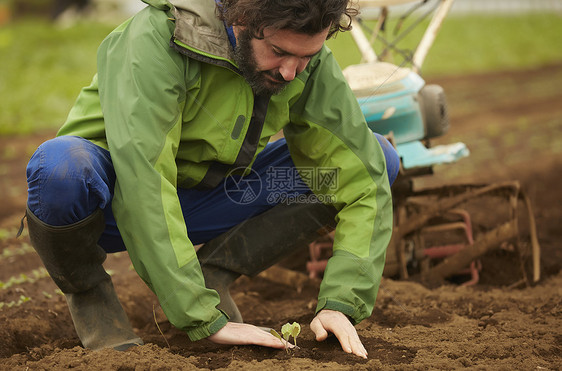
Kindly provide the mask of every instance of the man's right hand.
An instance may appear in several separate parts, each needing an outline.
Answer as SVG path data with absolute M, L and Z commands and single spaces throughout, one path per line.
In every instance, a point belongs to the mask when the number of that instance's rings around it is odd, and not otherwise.
M 280 349 L 285 349 L 286 343 L 269 333 L 253 325 L 241 323 L 228 322 L 224 327 L 214 334 L 208 337 L 209 340 L 217 344 L 240 345 L 256 345 L 270 347 Z M 287 343 L 289 348 L 294 346 Z

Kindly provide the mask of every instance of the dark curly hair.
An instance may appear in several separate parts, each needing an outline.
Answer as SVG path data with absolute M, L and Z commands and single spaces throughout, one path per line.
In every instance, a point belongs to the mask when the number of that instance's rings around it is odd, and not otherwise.
M 222 0 L 217 6 L 219 17 L 228 25 L 240 25 L 246 27 L 254 37 L 263 38 L 263 30 L 267 27 L 275 29 L 286 29 L 310 35 L 316 34 L 330 27 L 327 39 L 339 31 L 347 31 L 351 29 L 351 17 L 357 15 L 357 9 L 351 7 L 348 0 Z

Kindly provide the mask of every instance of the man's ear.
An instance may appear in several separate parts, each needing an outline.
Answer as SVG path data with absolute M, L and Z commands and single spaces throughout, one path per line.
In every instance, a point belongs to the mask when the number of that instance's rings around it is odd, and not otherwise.
M 244 26 L 236 25 L 232 25 L 232 28 L 234 35 L 238 41 L 238 38 L 240 31 L 244 30 L 245 28 Z

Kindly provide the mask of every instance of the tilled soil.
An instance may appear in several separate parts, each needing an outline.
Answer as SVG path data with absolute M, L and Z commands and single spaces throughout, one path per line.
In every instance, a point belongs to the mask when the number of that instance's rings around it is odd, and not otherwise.
M 452 125 L 450 132 L 437 143 L 465 142 L 471 151 L 470 157 L 455 164 L 436 167 L 434 175 L 419 182 L 424 185 L 464 182 L 494 182 L 504 180 L 519 180 L 532 200 L 542 249 L 542 279 L 536 285 L 509 287 L 521 278 L 512 251 L 500 250 L 484 256 L 480 283 L 469 288 L 451 282 L 436 288 L 428 288 L 416 282 L 384 278 L 373 315 L 356 327 L 369 353 L 369 360 L 363 360 L 343 352 L 335 338 L 316 343 L 308 326 L 313 317 L 317 284 L 312 281 L 301 290 L 262 278 L 240 278 L 232 291 L 247 322 L 279 329 L 286 322 L 298 321 L 303 327 L 298 351 L 288 352 L 251 346 L 219 346 L 205 340 L 193 342 L 167 322 L 155 298 L 134 272 L 126 253 L 113 254 L 106 262 L 125 310 L 146 345 L 123 352 L 108 350 L 95 352 L 82 348 L 75 334 L 65 301 L 42 267 L 41 261 L 30 246 L 26 233 L 15 239 L 26 202 L 25 165 L 36 146 L 55 133 L 49 132 L 23 137 L 0 137 L 0 370 L 113 369 L 117 370 L 250 369 L 436 369 L 471 368 L 500 369 L 559 369 L 562 362 L 562 254 L 560 222 L 562 218 L 562 93 L 562 64 L 534 70 L 436 79 L 428 82 L 441 84 L 448 94 Z

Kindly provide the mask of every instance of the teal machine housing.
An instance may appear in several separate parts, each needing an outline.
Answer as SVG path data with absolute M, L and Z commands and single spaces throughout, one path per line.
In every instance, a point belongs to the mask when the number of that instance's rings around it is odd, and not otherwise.
M 431 147 L 429 139 L 444 135 L 448 131 L 449 122 L 446 98 L 443 89 L 437 85 L 427 85 L 422 77 L 410 69 L 402 68 L 386 62 L 377 62 L 350 66 L 343 71 L 358 100 L 360 107 L 369 127 L 372 131 L 389 137 L 395 146 L 401 159 L 401 165 L 405 170 L 453 162 L 468 155 L 469 151 L 463 143 L 456 143 Z

